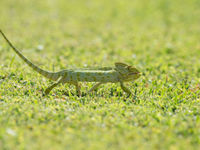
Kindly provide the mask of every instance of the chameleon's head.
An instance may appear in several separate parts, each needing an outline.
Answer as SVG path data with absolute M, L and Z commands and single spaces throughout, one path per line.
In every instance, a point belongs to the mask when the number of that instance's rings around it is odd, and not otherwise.
M 119 72 L 121 80 L 124 81 L 131 81 L 139 78 L 141 75 L 140 71 L 135 68 L 136 67 L 130 66 L 128 65 L 120 62 L 116 62 L 118 63 L 115 63 L 115 69 L 118 73 Z

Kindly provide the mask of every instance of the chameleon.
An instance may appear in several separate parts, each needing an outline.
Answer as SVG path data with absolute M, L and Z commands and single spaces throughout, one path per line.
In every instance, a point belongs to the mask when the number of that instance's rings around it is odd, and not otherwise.
M 116 62 L 114 67 L 89 68 L 75 69 L 67 69 L 56 72 L 52 72 L 44 70 L 38 66 L 34 64 L 21 53 L 8 39 L 4 33 L 0 30 L 1 34 L 8 44 L 25 63 L 29 66 L 35 71 L 46 78 L 51 80 L 55 82 L 47 88 L 43 94 L 48 95 L 52 90 L 54 88 L 60 84 L 64 84 L 66 83 L 74 85 L 76 87 L 76 91 L 78 96 L 81 96 L 81 90 L 80 82 L 96 82 L 96 83 L 88 92 L 88 93 L 93 91 L 98 88 L 101 84 L 110 83 L 120 83 L 121 89 L 130 96 L 132 94 L 130 90 L 124 85 L 124 82 L 129 82 L 137 79 L 141 76 L 141 72 L 133 66 L 131 66 L 121 62 Z

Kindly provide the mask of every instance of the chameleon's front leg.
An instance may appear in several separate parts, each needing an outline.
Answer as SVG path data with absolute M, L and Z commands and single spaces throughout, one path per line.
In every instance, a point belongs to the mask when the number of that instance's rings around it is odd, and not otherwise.
M 96 84 L 87 92 L 89 93 L 96 89 L 96 88 L 102 84 L 102 82 L 100 82 Z
M 57 82 L 52 85 L 45 90 L 45 95 L 48 95 L 52 89 L 58 85 L 58 84 L 62 83 L 62 79 L 64 78 L 60 78 Z
M 131 94 L 132 94 L 130 90 L 126 87 L 124 86 L 123 82 L 120 82 L 120 85 L 123 91 L 127 93 L 129 97 Z

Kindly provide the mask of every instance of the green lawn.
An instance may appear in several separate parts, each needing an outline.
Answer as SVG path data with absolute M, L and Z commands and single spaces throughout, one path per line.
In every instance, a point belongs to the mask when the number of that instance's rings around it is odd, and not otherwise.
M 119 84 L 103 84 L 96 93 L 81 97 L 73 96 L 75 89 L 70 85 L 62 85 L 54 89 L 49 96 L 43 97 L 41 92 L 52 83 L 28 67 L 11 49 L 0 35 L 0 149 L 5 150 L 42 149 L 46 150 L 67 149 L 96 149 L 100 150 L 107 149 L 112 150 L 153 149 L 198 149 L 200 145 L 200 8 L 200 0 L 195 0 L 15 0 L 0 0 L 0 27 L 13 43 L 28 58 L 43 69 L 54 71 L 70 68 L 75 68 L 105 66 L 113 66 L 115 62 L 119 61 L 136 66 L 144 75 L 134 82 L 126 83 L 134 94 L 132 97 L 126 98 L 126 94 L 122 92 Z M 94 83 L 82 83 L 82 90 L 83 94 L 91 88 Z

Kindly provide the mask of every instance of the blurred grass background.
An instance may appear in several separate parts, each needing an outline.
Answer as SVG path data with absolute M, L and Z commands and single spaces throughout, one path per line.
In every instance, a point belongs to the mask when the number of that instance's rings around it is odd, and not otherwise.
M 75 91 L 72 86 L 61 86 L 55 89 L 49 97 L 41 97 L 41 91 L 51 83 L 30 69 L 21 61 L 2 38 L 0 38 L 0 143 L 1 149 L 131 149 L 198 149 L 200 141 L 199 99 L 200 57 L 200 0 L 194 0 L 120 0 L 37 0 L 32 1 L 27 0 L 0 0 L 0 27 L 13 43 L 28 58 L 33 62 L 44 69 L 56 71 L 67 68 L 77 68 L 89 66 L 113 66 L 114 62 L 121 61 L 135 66 L 145 74 L 133 84 L 129 83 L 129 87 L 136 95 L 128 99 L 123 96 L 117 96 L 121 90 L 117 84 L 108 84 L 101 86 L 98 93 L 80 98 L 71 95 L 66 97 L 65 91 Z M 84 83 L 83 91 L 87 90 L 93 85 Z M 132 99 L 136 99 L 137 103 L 132 103 Z

